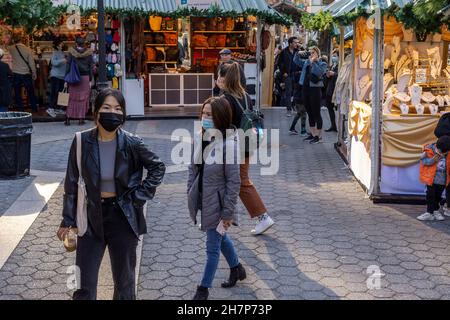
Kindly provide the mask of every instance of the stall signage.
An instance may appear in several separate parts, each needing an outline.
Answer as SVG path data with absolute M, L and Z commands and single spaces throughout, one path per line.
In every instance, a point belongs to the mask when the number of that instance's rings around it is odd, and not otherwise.
M 185 6 L 191 8 L 195 8 L 201 10 L 207 9 L 211 6 L 220 4 L 218 0 L 177 0 L 177 5 L 180 6 Z
M 425 68 L 419 68 L 417 69 L 416 70 L 416 81 L 414 81 L 418 84 L 423 84 L 427 82 L 427 69 Z

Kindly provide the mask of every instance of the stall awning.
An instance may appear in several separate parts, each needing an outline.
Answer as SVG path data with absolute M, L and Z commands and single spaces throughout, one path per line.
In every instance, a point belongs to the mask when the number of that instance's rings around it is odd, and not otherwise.
M 334 16 L 339 16 L 350 12 L 354 10 L 358 7 L 368 8 L 371 4 L 370 0 L 337 0 L 324 8 L 324 11 L 328 11 Z M 409 3 L 413 2 L 415 0 L 379 0 L 382 9 L 388 8 L 393 5 L 398 5 L 396 6 L 402 7 Z M 372 2 L 376 3 L 376 1 L 372 1 Z
M 105 8 L 116 9 L 133 9 L 152 12 L 150 11 L 165 12 L 174 12 L 177 8 L 177 0 L 104 0 Z M 269 6 L 265 0 L 219 0 L 219 7 L 224 11 L 241 13 L 251 9 L 259 11 L 268 11 L 273 13 L 277 12 Z M 72 0 L 73 3 L 84 9 L 93 9 L 97 8 L 97 0 Z

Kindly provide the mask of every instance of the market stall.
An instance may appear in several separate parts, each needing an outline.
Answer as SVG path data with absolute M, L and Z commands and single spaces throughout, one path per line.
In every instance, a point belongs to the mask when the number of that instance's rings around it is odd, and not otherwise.
M 402 199 L 425 195 L 425 187 L 419 180 L 419 160 L 423 145 L 435 141 L 434 130 L 441 114 L 450 110 L 450 67 L 448 67 L 448 31 L 443 27 L 436 33 L 418 33 L 408 28 L 391 14 L 382 15 L 380 10 L 379 22 L 375 15 L 370 17 L 360 16 L 354 25 L 354 41 L 352 55 L 344 64 L 344 68 L 350 64 L 350 75 L 346 72 L 349 96 L 348 121 L 347 129 L 349 135 L 346 158 L 353 173 L 373 199 Z
M 52 55 L 55 50 L 53 46 L 54 41 L 58 39 L 62 41 L 65 53 L 68 54 L 69 49 L 74 46 L 76 37 L 80 36 L 86 39 L 86 44 L 93 52 L 94 67 L 93 92 L 95 92 L 97 76 L 98 57 L 99 55 L 97 28 L 98 21 L 96 13 L 81 18 L 78 26 L 71 28 L 70 25 L 71 14 L 66 14 L 62 15 L 54 26 L 41 28 L 36 30 L 32 33 L 27 33 L 25 29 L 18 27 L 3 25 L 1 29 L 3 47 L 6 52 L 9 45 L 11 45 L 11 36 L 20 34 L 23 35 L 23 43 L 33 51 L 37 73 L 37 77 L 34 83 L 35 92 L 38 103 L 41 109 L 39 113 L 33 115 L 35 119 L 39 119 L 49 117 L 44 108 L 48 103 L 49 91 L 50 91 L 49 76 L 50 72 Z M 107 77 L 110 87 L 118 89 L 122 89 L 122 72 L 120 47 L 121 41 L 121 20 L 117 17 L 113 15 L 107 15 L 105 20 L 106 36 L 106 61 Z M 28 104 L 25 90 L 23 90 L 22 97 L 26 108 Z M 8 54 L 3 60 L 11 64 Z M 64 118 L 63 113 L 60 117 Z
M 130 107 L 130 116 L 197 116 L 199 108 L 206 99 L 212 95 L 215 84 L 216 71 L 220 62 L 219 53 L 222 49 L 227 48 L 233 51 L 233 60 L 242 64 L 247 78 L 247 90 L 258 106 L 260 91 L 258 84 L 260 78 L 260 62 L 261 58 L 260 34 L 265 23 L 275 23 L 276 19 L 284 21 L 282 17 L 268 6 L 264 1 L 255 0 L 251 1 L 237 1 L 232 9 L 227 1 L 210 1 L 212 5 L 201 10 L 193 5 L 186 7 L 180 6 L 174 1 L 168 1 L 166 10 L 160 7 L 160 2 L 147 1 L 140 14 L 127 17 L 124 21 L 124 41 L 122 45 L 125 53 L 124 70 L 124 93 Z

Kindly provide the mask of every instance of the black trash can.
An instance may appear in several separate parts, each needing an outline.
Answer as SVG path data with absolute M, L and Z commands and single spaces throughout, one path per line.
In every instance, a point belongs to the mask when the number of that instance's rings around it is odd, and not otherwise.
M 32 125 L 32 116 L 30 113 L 22 112 L 0 112 L 0 178 L 5 179 L 14 179 L 29 176 L 30 172 L 31 138 L 33 128 Z

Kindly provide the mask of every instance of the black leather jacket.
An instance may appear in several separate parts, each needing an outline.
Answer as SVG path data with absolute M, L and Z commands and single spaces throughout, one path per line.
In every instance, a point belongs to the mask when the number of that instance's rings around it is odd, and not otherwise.
M 146 224 L 143 212 L 143 207 L 146 201 L 153 198 L 157 187 L 161 184 L 165 171 L 165 165 L 144 143 L 142 139 L 119 128 L 117 135 L 117 147 L 115 165 L 115 180 L 118 203 L 137 237 L 147 232 Z M 88 226 L 86 234 L 103 238 L 103 230 L 100 179 L 100 165 L 98 139 L 98 130 L 95 128 L 82 132 L 82 176 L 85 182 L 88 200 L 87 206 Z M 62 227 L 76 227 L 76 214 L 78 182 L 79 174 L 76 158 L 76 139 L 74 139 L 70 150 L 64 188 L 63 220 L 61 224 Z M 147 177 L 143 180 L 143 168 L 147 169 Z

